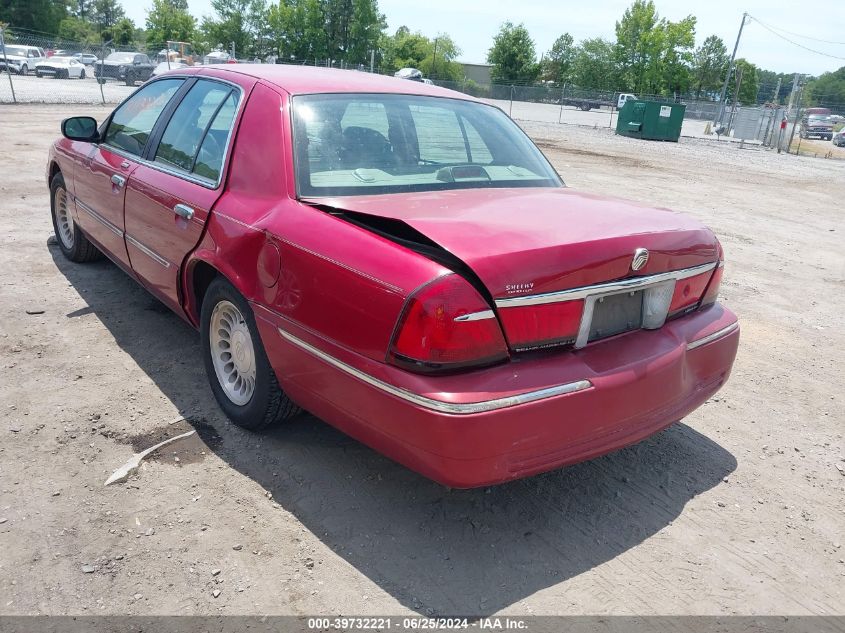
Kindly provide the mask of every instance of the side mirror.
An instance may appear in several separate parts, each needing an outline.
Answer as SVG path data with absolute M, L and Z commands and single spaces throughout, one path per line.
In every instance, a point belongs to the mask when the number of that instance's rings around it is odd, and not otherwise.
M 97 123 L 94 118 L 85 116 L 71 117 L 62 121 L 61 126 L 62 135 L 71 140 L 93 142 L 99 141 L 99 134 L 97 128 Z

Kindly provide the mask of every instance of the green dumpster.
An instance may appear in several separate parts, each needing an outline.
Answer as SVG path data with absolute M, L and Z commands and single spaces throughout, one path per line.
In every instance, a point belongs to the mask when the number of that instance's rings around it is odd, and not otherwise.
M 617 122 L 616 133 L 620 135 L 651 140 L 660 140 L 677 142 L 680 136 L 685 110 L 685 104 L 637 100 L 627 100 L 619 112 Z

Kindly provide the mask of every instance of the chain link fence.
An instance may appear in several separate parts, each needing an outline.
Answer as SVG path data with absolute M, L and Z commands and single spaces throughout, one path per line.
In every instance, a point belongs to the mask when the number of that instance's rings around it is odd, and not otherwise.
M 182 65 L 234 62 L 245 63 L 281 63 L 391 74 L 395 69 L 381 68 L 365 63 L 354 64 L 331 59 L 283 60 L 271 56 L 264 59 L 237 59 L 228 51 L 216 51 L 201 55 L 192 50 L 188 44 L 177 42 L 148 42 L 139 48 L 110 44 L 90 44 L 24 32 L 12 28 L 0 31 L 0 103 L 95 104 L 117 104 L 131 94 L 135 88 L 152 75 Z M 499 107 L 516 120 L 550 124 L 566 124 L 615 129 L 620 107 L 620 92 L 585 88 L 568 84 L 480 84 L 468 79 L 457 81 L 434 79 L 433 84 L 474 96 Z M 681 103 L 686 105 L 682 136 L 733 140 L 774 147 L 771 132 L 763 139 L 760 134 L 736 136 L 735 125 L 740 119 L 736 116 L 749 108 L 726 108 L 720 125 L 713 124 L 719 114 L 719 103 L 709 98 L 698 98 L 693 95 L 674 96 L 638 94 L 637 99 Z M 776 111 L 787 116 L 790 131 L 783 136 L 800 144 L 800 113 L 797 106 L 787 113 L 774 103 L 756 107 L 757 114 L 742 114 L 743 122 L 754 116 L 758 127 L 771 131 Z M 125 58 L 127 69 L 114 68 L 110 58 L 120 58 L 121 53 L 139 53 L 141 63 L 136 65 L 132 56 Z M 803 150 L 825 155 L 824 148 L 811 141 Z M 840 149 L 833 146 L 827 157 L 840 157 Z M 67 58 L 75 59 L 75 63 L 68 65 Z

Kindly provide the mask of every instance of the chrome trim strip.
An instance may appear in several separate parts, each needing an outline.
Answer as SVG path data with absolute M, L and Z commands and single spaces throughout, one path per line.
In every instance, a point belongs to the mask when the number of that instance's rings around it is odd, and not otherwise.
M 79 208 L 87 213 L 96 220 L 105 226 L 119 237 L 123 237 L 125 232 L 109 221 L 92 208 L 78 199 L 79 198 L 74 198 L 75 201 Z
M 169 268 L 171 264 L 168 260 L 165 259 L 136 239 L 127 234 L 125 236 L 126 241 L 132 244 L 142 252 L 165 268 Z
M 492 411 L 528 403 L 556 396 L 563 395 L 591 388 L 593 384 L 588 380 L 582 380 L 508 397 L 471 403 L 449 403 L 429 398 L 392 385 L 358 370 L 320 350 L 278 327 L 279 334 L 288 341 L 336 368 L 378 389 L 418 406 L 441 413 L 460 415 L 472 414 Z
M 582 287 L 561 291 L 542 294 L 501 299 L 495 301 L 497 307 L 502 308 L 536 305 L 582 299 L 591 295 L 613 293 L 629 290 L 633 290 L 665 281 L 685 279 L 714 269 L 718 264 L 714 262 L 695 267 L 640 277 Z
M 737 321 L 711 334 L 691 342 L 687 344 L 687 351 L 692 350 L 725 336 L 731 333 L 738 328 L 738 321 Z
M 454 318 L 454 321 L 459 322 L 474 321 L 495 318 L 495 313 L 491 310 L 478 311 L 480 312 L 471 313 L 459 316 Z

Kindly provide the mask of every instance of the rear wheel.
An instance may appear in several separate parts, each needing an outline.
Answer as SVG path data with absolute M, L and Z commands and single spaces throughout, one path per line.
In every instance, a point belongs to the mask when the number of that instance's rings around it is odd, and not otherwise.
M 79 80 L 80 79 L 84 79 L 86 78 L 86 74 L 84 69 L 83 68 L 80 72 Z
M 217 277 L 210 285 L 203 300 L 201 314 L 201 335 L 204 363 L 212 390 L 219 405 L 233 423 L 244 428 L 257 431 L 292 417 L 301 410 L 291 401 L 281 388 L 261 342 L 253 314 L 248 303 L 232 285 L 222 277 Z
M 70 209 L 71 201 L 66 189 L 62 173 L 56 173 L 51 182 L 51 214 L 57 242 L 65 257 L 75 262 L 88 262 L 98 259 L 101 255 L 99 251 L 79 229 L 74 220 Z
M 40 72 L 36 70 L 35 74 L 37 78 L 41 78 L 43 76 Z

